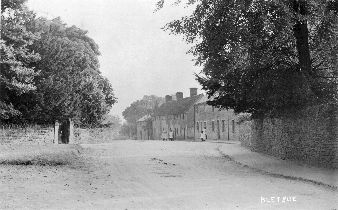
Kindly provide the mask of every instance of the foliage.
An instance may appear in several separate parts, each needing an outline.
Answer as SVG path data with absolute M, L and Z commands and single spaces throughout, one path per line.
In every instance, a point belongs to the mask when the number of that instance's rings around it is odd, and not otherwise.
M 127 123 L 123 123 L 123 125 L 121 127 L 120 132 L 119 132 L 121 136 L 125 136 L 129 138 L 130 139 L 136 139 L 136 124 Z
M 98 47 L 94 41 L 87 36 L 87 32 L 74 26 L 70 27 L 63 23 L 60 18 L 49 20 L 43 18 L 39 18 L 30 23 L 30 30 L 41 33 L 41 38 L 33 43 L 32 49 L 41 54 L 41 60 L 35 63 L 36 67 L 41 70 L 40 74 L 35 78 L 37 89 L 35 93 L 26 96 L 25 100 L 19 103 L 25 102 L 25 106 L 21 106 L 25 119 L 31 119 L 35 121 L 42 119 L 47 122 L 70 117 L 74 118 L 75 122 L 84 126 L 93 126 L 98 125 L 103 116 L 108 113 L 112 105 L 116 102 L 111 85 L 107 79 L 102 76 L 99 70 L 99 64 L 97 56 L 99 55 Z M 33 110 L 29 107 L 35 107 Z
M 155 108 L 159 106 L 163 102 L 163 98 L 152 95 L 150 96 L 144 96 L 143 99 L 135 101 L 128 107 L 124 110 L 122 114 L 125 119 L 128 123 L 136 124 L 136 121 L 142 117 L 146 115 L 152 115 L 154 112 Z
M 120 117 L 116 115 L 112 115 L 108 114 L 104 116 L 103 117 L 99 124 L 101 128 L 102 127 L 106 127 L 113 128 L 116 129 L 114 128 L 119 128 L 123 125 L 122 124 Z
M 34 18 L 34 14 L 28 10 L 24 5 L 24 1 L 2 0 L 1 3 L 1 22 L 0 57 L 0 105 L 0 119 L 8 119 L 15 116 L 18 116 L 22 113 L 12 104 L 12 97 L 20 97 L 25 93 L 31 92 L 36 88 L 33 80 L 38 73 L 32 63 L 33 63 L 40 59 L 39 54 L 29 49 L 30 45 L 39 38 L 38 33 L 33 33 L 27 30 L 25 23 Z
M 117 101 L 114 95 L 112 86 L 107 78 L 103 77 L 99 69 L 98 55 L 100 55 L 97 44 L 88 36 L 87 32 L 75 26 L 69 27 L 58 18 L 51 20 L 40 18 L 36 19 L 34 13 L 27 10 L 23 1 L 6 0 L 1 2 L 2 7 L 1 54 L 1 67 L 0 88 L 1 92 L 0 107 L 0 119 L 12 122 L 24 121 L 35 123 L 51 123 L 58 119 L 73 118 L 75 123 L 85 126 L 98 126 L 112 106 Z
M 315 0 L 308 1 L 302 0 L 294 0 L 290 1 L 282 0 L 256 0 L 194 0 L 188 1 L 188 5 L 195 5 L 194 13 L 169 23 L 163 28 L 174 34 L 181 34 L 185 35 L 185 41 L 194 45 L 189 52 L 196 56 L 196 65 L 204 65 L 201 74 L 197 75 L 197 79 L 212 99 L 209 104 L 222 108 L 231 108 L 238 112 L 248 112 L 256 116 L 264 113 L 273 115 L 284 109 L 297 108 L 310 104 L 328 102 L 337 98 L 338 68 L 338 5 L 337 1 Z M 159 1 L 158 6 L 163 6 L 163 1 Z
M 122 114 L 127 123 L 122 126 L 122 133 L 127 134 L 130 136 L 136 136 L 136 122 L 141 118 L 146 115 L 153 115 L 155 111 L 159 106 L 161 104 L 164 102 L 164 99 L 160 97 L 154 96 L 156 95 L 146 96 L 146 95 L 140 100 L 138 100 L 134 102 L 123 111 Z

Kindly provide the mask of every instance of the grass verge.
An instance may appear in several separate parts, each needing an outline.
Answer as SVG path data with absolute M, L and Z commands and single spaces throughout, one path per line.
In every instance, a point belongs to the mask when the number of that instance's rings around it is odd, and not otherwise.
M 81 147 L 77 145 L 47 145 L 0 145 L 0 165 L 18 165 L 27 166 L 31 165 L 42 166 L 62 166 L 69 165 L 78 164 L 81 157 L 80 156 Z

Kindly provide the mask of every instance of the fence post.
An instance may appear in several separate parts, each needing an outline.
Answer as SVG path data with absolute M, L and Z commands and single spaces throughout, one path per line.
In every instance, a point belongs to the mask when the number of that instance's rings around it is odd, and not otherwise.
M 69 144 L 74 144 L 74 123 L 70 117 L 69 120 Z

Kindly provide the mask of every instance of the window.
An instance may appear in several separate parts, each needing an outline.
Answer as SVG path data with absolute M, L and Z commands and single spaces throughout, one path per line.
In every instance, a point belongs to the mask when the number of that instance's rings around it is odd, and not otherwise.
M 225 132 L 225 120 L 222 120 L 222 132 Z
M 204 124 L 204 129 L 206 129 L 207 125 L 205 121 Z
M 182 119 L 184 119 L 184 114 L 182 114 Z
M 214 121 L 212 121 L 212 131 L 216 130 L 215 129 Z
M 214 112 L 214 106 L 212 106 L 212 112 Z
M 197 122 L 196 125 L 197 131 L 199 131 L 199 122 Z
M 232 133 L 235 133 L 235 122 L 236 121 L 232 120 Z

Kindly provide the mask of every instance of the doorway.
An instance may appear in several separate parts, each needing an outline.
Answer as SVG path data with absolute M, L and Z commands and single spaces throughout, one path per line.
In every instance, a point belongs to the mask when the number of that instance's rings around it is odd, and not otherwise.
M 70 131 L 70 121 L 68 120 L 62 120 L 60 125 L 59 134 L 59 139 L 60 139 L 62 144 L 67 144 L 69 143 Z
M 217 120 L 217 139 L 220 139 L 220 122 L 221 121 Z

